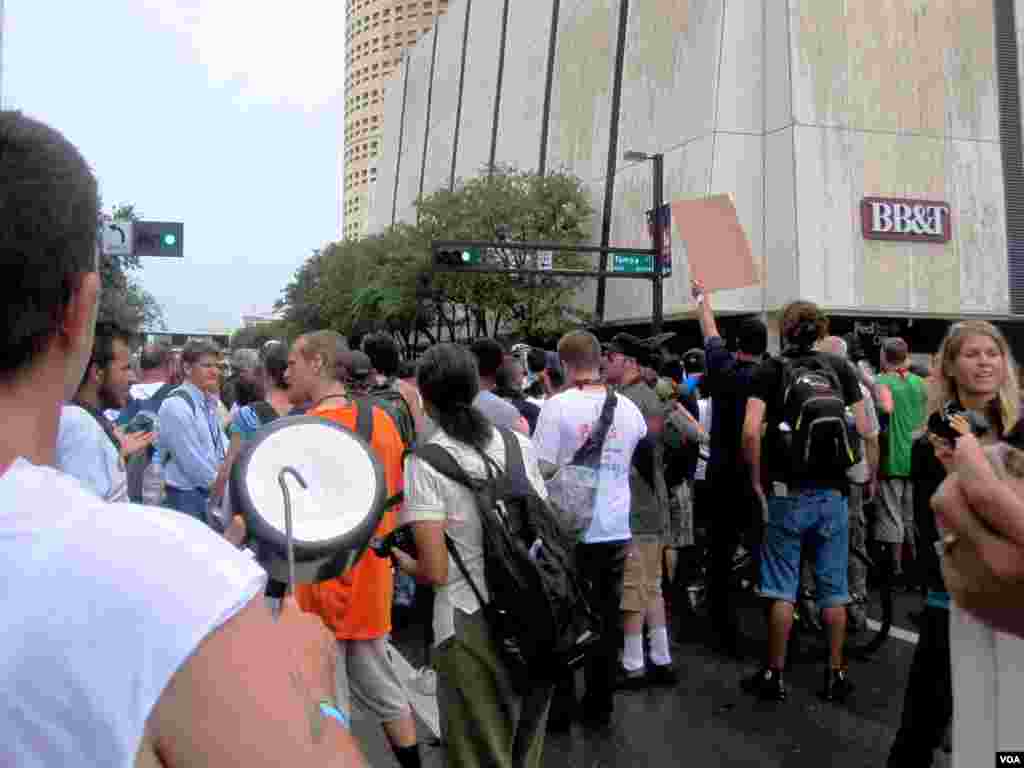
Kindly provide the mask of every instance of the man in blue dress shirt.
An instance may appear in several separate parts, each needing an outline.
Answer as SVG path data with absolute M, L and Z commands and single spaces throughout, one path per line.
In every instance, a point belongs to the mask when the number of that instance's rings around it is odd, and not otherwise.
M 227 475 L 224 460 L 229 442 L 222 428 L 217 410 L 220 350 L 210 342 L 192 340 L 184 347 L 181 357 L 186 381 L 163 401 L 159 414 L 161 426 L 159 444 L 163 459 L 167 506 L 205 521 L 211 499 L 215 501 L 222 497 Z

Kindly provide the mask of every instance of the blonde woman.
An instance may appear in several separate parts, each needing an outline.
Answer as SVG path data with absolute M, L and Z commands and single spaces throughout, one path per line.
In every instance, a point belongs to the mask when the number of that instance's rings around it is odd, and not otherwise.
M 976 744 L 976 737 L 964 737 L 963 727 L 979 728 L 988 718 L 978 681 L 992 678 L 980 673 L 978 665 L 993 665 L 983 651 L 990 630 L 951 604 L 936 547 L 943 534 L 931 509 L 932 496 L 955 466 L 954 449 L 972 432 L 971 421 L 989 425 L 982 442 L 995 442 L 1016 424 L 1020 411 L 1017 370 L 1005 339 L 995 327 L 984 321 L 968 321 L 952 325 L 936 357 L 930 381 L 928 432 L 914 446 L 911 475 L 915 497 L 915 520 L 921 541 L 922 572 L 928 591 L 920 623 L 920 633 L 907 682 L 901 725 L 889 756 L 888 766 L 931 765 L 934 751 L 939 745 L 956 707 L 957 728 L 953 746 L 960 754 L 966 738 Z

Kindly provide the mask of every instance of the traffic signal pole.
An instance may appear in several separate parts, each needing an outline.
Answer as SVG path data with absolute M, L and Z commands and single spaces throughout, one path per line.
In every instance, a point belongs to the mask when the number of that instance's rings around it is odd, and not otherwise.
M 523 276 L 540 275 L 601 280 L 605 278 L 637 279 L 651 281 L 653 286 L 652 317 L 653 336 L 659 334 L 663 323 L 663 278 L 659 247 L 650 249 L 566 244 L 499 241 L 478 241 L 438 240 L 431 243 L 433 256 L 432 269 L 436 272 L 449 272 L 514 275 Z M 503 250 L 508 251 L 584 253 L 601 255 L 602 263 L 607 264 L 607 254 L 615 254 L 648 258 L 652 269 L 646 271 L 617 271 L 613 269 L 545 269 L 535 265 L 509 266 L 499 259 L 495 259 L 488 254 Z M 660 223 L 655 223 L 654 238 L 660 237 Z M 655 200 L 660 200 L 661 188 L 656 183 Z M 655 222 L 660 221 L 655 214 Z M 655 166 L 660 170 L 660 163 Z
M 653 280 L 655 272 L 622 272 L 610 270 L 545 269 L 529 266 L 507 266 L 499 264 L 485 264 L 483 259 L 477 260 L 480 254 L 488 250 L 510 250 L 539 252 L 543 251 L 600 254 L 626 253 L 652 257 L 652 262 L 657 253 L 654 249 L 537 243 L 498 241 L 472 241 L 438 240 L 431 243 L 434 256 L 433 270 L 439 272 L 477 273 L 517 275 L 528 274 L 597 279 L 602 277 Z M 474 254 L 473 259 L 467 262 L 461 254 Z
M 652 157 L 653 165 L 653 188 L 652 231 L 653 247 L 655 252 L 654 265 L 652 308 L 652 336 L 656 336 L 662 333 L 664 310 L 663 304 L 664 298 L 663 256 L 664 242 L 662 227 L 663 222 L 660 210 L 663 204 L 664 168 L 664 155 L 655 153 Z

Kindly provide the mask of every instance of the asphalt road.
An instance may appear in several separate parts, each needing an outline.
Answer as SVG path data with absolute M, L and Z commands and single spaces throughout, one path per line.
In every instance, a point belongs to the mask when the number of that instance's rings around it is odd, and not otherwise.
M 612 731 L 598 736 L 574 724 L 569 735 L 547 735 L 543 764 L 545 768 L 600 768 L 680 765 L 703 766 L 778 766 L 786 768 L 869 768 L 883 767 L 898 724 L 916 630 L 906 613 L 920 606 L 919 596 L 900 595 L 896 601 L 897 631 L 871 661 L 858 662 L 850 668 L 857 689 L 844 705 L 823 703 L 815 696 L 822 682 L 822 669 L 817 663 L 796 665 L 786 672 L 790 698 L 782 704 L 760 702 L 740 692 L 738 682 L 756 666 L 722 659 L 696 641 L 674 646 L 674 656 L 681 680 L 677 687 L 618 693 Z M 397 765 L 379 727 L 356 714 L 353 729 L 373 767 Z M 422 660 L 422 651 L 407 632 L 395 640 L 415 664 Z M 443 747 L 423 747 L 425 766 L 444 766 Z M 949 767 L 949 756 L 938 751 L 935 765 L 941 768 Z

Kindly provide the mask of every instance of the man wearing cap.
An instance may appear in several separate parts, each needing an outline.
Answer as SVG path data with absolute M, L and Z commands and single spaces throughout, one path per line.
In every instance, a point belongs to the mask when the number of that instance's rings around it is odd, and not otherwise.
M 633 537 L 627 552 L 624 577 L 622 607 L 624 618 L 623 687 L 634 688 L 650 683 L 674 685 L 678 679 L 672 664 L 666 624 L 665 607 L 661 589 L 663 541 L 668 525 L 668 493 L 664 477 L 664 423 L 670 407 L 663 403 L 643 379 L 642 369 L 651 363 L 652 350 L 631 334 L 620 333 L 613 338 L 606 352 L 606 380 L 639 408 L 647 424 L 647 435 L 637 444 L 630 472 L 630 527 Z M 647 624 L 650 643 L 650 664 L 645 668 L 642 631 Z
M 496 375 L 496 386 L 494 394 L 514 406 L 529 425 L 529 434 L 532 435 L 539 417 L 541 406 L 528 400 L 523 391 L 525 372 L 518 358 L 508 355 Z
M 303 610 L 319 615 L 337 639 L 336 695 L 338 708 L 348 717 L 352 698 L 380 723 L 402 768 L 417 768 L 421 765 L 416 732 L 407 696 L 392 665 L 386 641 L 391 629 L 393 578 L 391 561 L 367 553 L 340 577 L 319 583 L 298 585 L 295 596 Z M 360 407 L 371 407 L 372 433 L 369 444 L 384 470 L 388 498 L 403 490 L 403 444 L 396 425 L 382 408 L 363 402 L 357 404 L 348 396 L 367 384 L 370 371 L 368 356 L 348 349 L 345 339 L 334 331 L 322 330 L 300 336 L 291 347 L 286 375 L 289 399 L 296 405 L 312 402 L 306 414 L 330 420 L 350 430 L 358 430 Z M 395 527 L 396 513 L 394 506 L 384 512 L 374 536 L 384 537 Z
M 697 392 L 702 385 L 706 366 L 706 359 L 705 350 L 698 348 L 694 348 L 687 351 L 682 358 L 686 375 L 685 380 L 685 388 L 687 393 L 692 395 L 698 399 L 702 396 Z
M 372 384 L 371 375 L 373 370 L 371 361 L 368 355 L 358 350 L 344 349 L 338 357 L 337 370 L 338 380 L 344 383 L 350 394 L 362 397 L 368 393 Z

